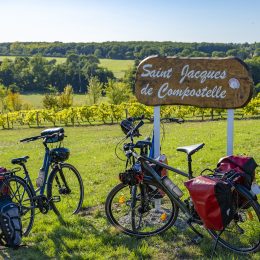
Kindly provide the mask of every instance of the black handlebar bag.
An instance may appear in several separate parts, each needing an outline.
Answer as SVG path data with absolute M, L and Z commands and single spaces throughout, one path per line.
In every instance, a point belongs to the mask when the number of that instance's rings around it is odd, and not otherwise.
M 234 216 L 234 212 L 235 212 L 232 201 L 232 193 L 230 185 L 228 183 L 216 178 L 208 176 L 199 176 L 184 183 L 187 188 L 188 189 L 196 211 L 201 219 L 205 227 L 212 230 L 222 230 L 230 223 Z

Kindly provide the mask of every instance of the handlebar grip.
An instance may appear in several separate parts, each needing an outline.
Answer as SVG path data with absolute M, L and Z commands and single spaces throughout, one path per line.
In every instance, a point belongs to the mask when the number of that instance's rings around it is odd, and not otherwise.
M 144 123 L 143 121 L 140 121 L 134 128 L 127 133 L 126 138 L 127 138 L 134 134 Z
M 142 120 L 134 127 L 133 132 L 133 133 L 139 129 L 140 127 L 144 125 L 144 122 Z

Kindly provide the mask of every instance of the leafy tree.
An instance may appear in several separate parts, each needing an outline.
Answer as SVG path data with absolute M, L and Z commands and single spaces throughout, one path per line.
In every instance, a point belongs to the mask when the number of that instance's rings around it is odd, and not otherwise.
M 99 100 L 102 95 L 102 90 L 103 84 L 99 81 L 97 77 L 92 77 L 89 79 L 88 90 L 88 95 L 92 104 L 96 104 Z
M 4 85 L 0 84 L 0 99 L 1 107 L 1 111 L 3 114 L 5 107 L 5 99 L 8 93 L 6 87 L 5 89 Z
M 226 56 L 237 56 L 238 50 L 236 49 L 231 49 L 226 52 Z
M 14 93 L 10 91 L 8 91 L 8 93 L 5 99 L 6 105 L 8 110 L 11 111 L 19 111 L 22 107 L 22 101 L 19 93 Z
M 43 106 L 46 109 L 52 109 L 57 110 L 58 106 L 58 99 L 56 95 L 52 94 L 45 94 L 42 100 Z
M 118 82 L 111 80 L 109 80 L 106 90 L 106 94 L 109 99 L 111 103 L 117 105 L 122 103 L 128 101 L 131 94 L 131 90 L 129 86 L 123 82 Z
M 4 58 L 0 67 L 0 83 L 1 83 L 8 88 L 14 81 L 13 70 L 13 64 L 12 60 L 5 58 L 5 60 Z
M 256 84 L 260 82 L 260 57 L 253 57 L 255 58 L 245 60 L 246 63 L 249 67 L 252 73 L 254 83 Z
M 226 56 L 225 52 L 219 51 L 213 51 L 212 53 L 212 57 L 225 57 Z
M 137 62 L 135 62 L 134 66 L 129 68 L 130 69 L 126 70 L 123 80 L 123 82 L 130 86 L 132 93 L 136 92 L 135 91 L 135 80 L 137 68 L 137 66 L 139 62 L 138 60 Z
M 67 85 L 64 89 L 64 90 L 60 95 L 58 99 L 58 103 L 59 107 L 63 109 L 64 108 L 68 108 L 72 106 L 73 104 L 73 89 L 71 85 Z
M 254 57 L 256 57 L 260 56 L 260 48 L 256 48 L 258 49 L 255 49 L 253 56 Z
M 98 48 L 97 48 L 94 53 L 94 54 L 97 58 L 101 58 L 102 56 L 102 51 Z

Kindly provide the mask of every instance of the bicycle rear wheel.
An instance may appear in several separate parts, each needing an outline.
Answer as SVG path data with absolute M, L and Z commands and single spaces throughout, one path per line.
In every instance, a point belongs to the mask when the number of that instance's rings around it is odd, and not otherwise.
M 34 222 L 35 210 L 32 192 L 26 182 L 21 178 L 17 176 L 12 176 L 6 178 L 2 186 L 1 185 L 1 189 L 0 193 L 5 193 L 7 192 L 10 196 L 13 202 L 17 204 L 18 206 L 22 224 L 23 236 L 27 236 L 31 230 Z
M 225 229 L 222 233 L 211 230 L 207 231 L 212 235 L 214 239 L 217 239 L 219 234 L 220 234 L 218 241 L 218 243 L 227 248 L 235 252 L 240 253 L 250 253 L 258 251 L 260 248 L 260 223 L 259 225 L 260 217 L 260 206 L 257 200 L 250 200 L 247 194 L 243 191 L 235 190 L 234 197 L 234 201 L 236 210 L 234 219 L 230 223 Z
M 174 202 L 163 190 L 159 188 L 157 184 L 146 180 L 144 183 L 133 186 L 124 185 L 123 183 L 119 184 L 112 189 L 107 198 L 105 205 L 106 214 L 108 219 L 111 224 L 126 234 L 138 237 L 145 237 L 159 234 L 165 231 L 174 224 L 178 215 L 178 208 Z
M 77 214 L 82 206 L 84 197 L 84 188 L 81 176 L 75 167 L 69 164 L 61 164 L 54 168 L 54 169 L 51 173 L 48 181 L 47 192 L 47 196 L 50 201 L 51 207 L 58 216 L 62 216 L 66 214 Z M 54 199 L 58 197 L 60 199 Z

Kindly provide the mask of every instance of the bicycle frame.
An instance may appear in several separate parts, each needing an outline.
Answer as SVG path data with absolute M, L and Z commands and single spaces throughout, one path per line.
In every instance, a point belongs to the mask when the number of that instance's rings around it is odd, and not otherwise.
M 160 166 L 174 172 L 190 179 L 193 178 L 192 173 L 193 172 L 189 172 L 189 174 L 186 173 L 179 170 L 175 168 L 160 162 L 144 155 L 139 155 L 133 152 L 133 156 L 138 159 L 141 163 L 144 169 L 148 171 L 151 175 L 152 176 L 149 176 L 145 175 L 144 178 L 147 179 L 153 179 L 163 188 L 168 191 L 169 195 L 170 194 L 174 201 L 177 205 L 184 213 L 189 219 L 192 219 L 192 215 L 191 215 L 189 210 L 184 202 L 180 200 L 178 196 L 172 191 L 167 188 L 163 183 L 160 176 L 158 174 L 147 162 L 147 161 Z
M 49 169 L 51 164 L 51 160 L 50 151 L 49 147 L 44 143 L 45 149 L 45 153 L 42 168 L 40 168 L 44 170 L 44 181 L 42 186 L 36 189 L 34 189 L 29 173 L 25 165 L 26 164 L 21 164 L 21 165 L 23 168 L 25 176 L 25 178 L 24 178 L 26 182 L 29 186 L 33 195 L 33 196 L 37 196 L 38 191 L 39 193 L 39 195 L 43 195 L 45 191 L 49 174 Z

